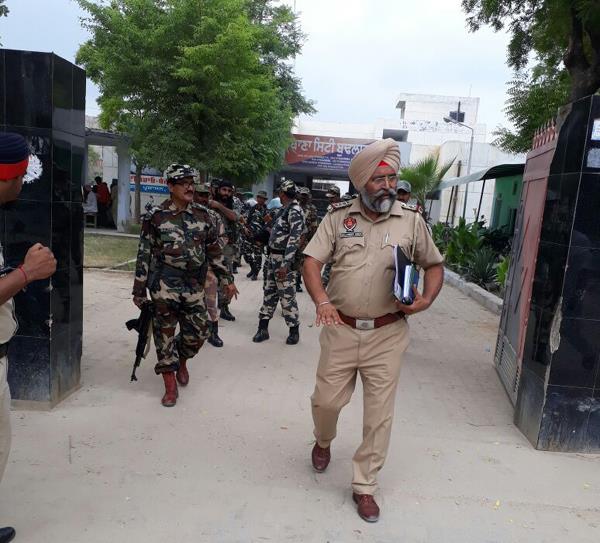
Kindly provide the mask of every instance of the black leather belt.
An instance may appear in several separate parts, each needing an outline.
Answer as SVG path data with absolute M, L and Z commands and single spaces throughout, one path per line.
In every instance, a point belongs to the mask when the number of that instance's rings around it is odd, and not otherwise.
M 8 351 L 9 343 L 3 343 L 5 344 L 0 344 L 0 358 L 7 356 Z

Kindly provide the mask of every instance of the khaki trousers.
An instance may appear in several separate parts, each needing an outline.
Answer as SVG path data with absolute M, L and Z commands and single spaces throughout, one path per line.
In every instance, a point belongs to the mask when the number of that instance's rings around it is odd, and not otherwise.
M 374 494 L 377 489 L 376 474 L 383 466 L 388 450 L 394 411 L 395 396 L 403 355 L 409 343 L 408 324 L 404 318 L 375 330 L 357 330 L 345 325 L 324 327 L 320 336 L 321 354 L 317 371 L 315 392 L 311 398 L 315 437 L 320 447 L 328 447 L 336 435 L 336 427 L 340 411 L 349 402 L 355 387 L 357 374 L 360 374 L 363 385 L 363 440 L 353 458 L 353 491 L 359 494 Z
M 7 381 L 7 358 L 0 358 L 0 480 L 1 480 L 8 458 L 11 442 L 10 409 L 10 401 L 11 399 Z

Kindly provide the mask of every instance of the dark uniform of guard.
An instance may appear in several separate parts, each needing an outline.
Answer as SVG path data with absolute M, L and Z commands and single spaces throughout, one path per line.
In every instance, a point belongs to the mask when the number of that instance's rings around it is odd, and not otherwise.
M 298 189 L 298 200 L 305 217 L 305 222 L 306 232 L 302 239 L 296 255 L 294 267 L 296 274 L 296 292 L 302 292 L 301 282 L 302 283 L 301 273 L 304 257 L 303 251 L 318 229 L 319 223 L 317 207 L 310 202 L 311 193 L 309 187 L 302 187 Z
M 170 186 L 171 198 L 149 212 L 143 220 L 136 266 L 136 274 L 133 293 L 137 304 L 149 293 L 154 304 L 153 333 L 158 359 L 154 372 L 163 375 L 166 391 L 162 404 L 169 407 L 176 404 L 177 390 L 175 374 L 180 385 L 186 386 L 189 379 L 186 362 L 197 354 L 208 334 L 208 321 L 204 289 L 206 275 L 209 265 L 223 286 L 233 283 L 233 278 L 225 264 L 215 225 L 206 208 L 193 202 L 193 170 L 187 165 L 172 164 L 166 172 L 167 182 Z M 174 192 L 177 185 L 182 185 L 186 191 L 186 196 L 191 189 L 191 198 L 182 210 L 174 203 Z M 174 334 L 179 324 L 179 335 Z
M 250 207 L 245 217 L 246 221 L 243 242 L 243 252 L 244 258 L 251 268 L 247 277 L 256 281 L 262 266 L 262 259 L 265 245 L 268 239 L 264 237 L 267 234 L 266 229 L 265 216 L 267 212 L 266 204 L 267 194 L 264 190 L 257 193 L 257 202 L 255 206 Z
M 264 301 L 259 313 L 259 328 L 253 339 L 254 342 L 261 342 L 269 339 L 268 324 L 273 315 L 278 303 L 281 302 L 284 317 L 289 329 L 289 333 L 286 343 L 290 345 L 297 344 L 299 340 L 299 316 L 295 293 L 295 273 L 293 269 L 297 250 L 302 237 L 305 232 L 305 221 L 303 213 L 295 198 L 297 193 L 296 187 L 292 181 L 286 180 L 280 185 L 279 194 L 283 206 L 278 212 L 274 219 L 268 244 L 268 260 L 266 266 L 266 274 L 264 284 Z

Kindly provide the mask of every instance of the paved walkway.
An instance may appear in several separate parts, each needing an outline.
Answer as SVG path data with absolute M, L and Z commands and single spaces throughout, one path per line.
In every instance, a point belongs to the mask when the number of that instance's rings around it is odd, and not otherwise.
M 226 347 L 219 350 L 207 345 L 192 364 L 191 383 L 173 410 L 160 407 L 161 381 L 153 373 L 154 356 L 143 362 L 137 383 L 128 382 L 135 339 L 122 324 L 135 313 L 129 297 L 131 279 L 124 274 L 86 273 L 85 331 L 81 389 L 51 412 L 14 412 L 14 447 L 0 491 L 0 525 L 10 523 L 18 527 L 18 543 L 190 542 L 403 542 L 462 543 L 551 542 L 588 543 L 598 539 L 600 520 L 600 456 L 535 452 L 512 423 L 512 408 L 491 365 L 498 319 L 449 286 L 429 312 L 411 319 L 413 337 L 401 378 L 390 455 L 380 475 L 382 516 L 377 525 L 367 525 L 356 516 L 350 493 L 351 458 L 361 433 L 360 389 L 342 414 L 330 469 L 324 474 L 313 474 L 309 461 L 312 433 L 309 403 L 318 351 L 318 331 L 308 326 L 314 312 L 306 294 L 301 295 L 302 335 L 300 346 L 284 346 L 286 329 L 280 317 L 273 322 L 270 341 L 259 346 L 251 343 L 260 302 L 260 284 L 238 275 L 242 297 L 231 307 L 239 321 L 221 327 Z

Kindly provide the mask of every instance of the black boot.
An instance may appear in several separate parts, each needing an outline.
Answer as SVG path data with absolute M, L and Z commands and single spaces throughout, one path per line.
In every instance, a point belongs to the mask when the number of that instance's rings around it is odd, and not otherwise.
M 299 341 L 299 327 L 297 324 L 296 326 L 290 327 L 289 330 L 289 334 L 286 340 L 286 344 L 290 345 L 294 345 L 298 343 Z
M 251 271 L 251 275 L 249 276 L 252 281 L 256 281 L 258 279 L 258 275 L 260 270 L 260 268 L 256 267 L 252 267 Z
M 253 338 L 253 342 L 258 343 L 265 341 L 271 338 L 268 331 L 269 319 L 259 319 L 259 326 L 257 332 Z
M 215 347 L 223 347 L 224 343 L 218 334 L 218 321 L 213 322 L 209 322 L 210 336 L 209 334 L 208 342 Z
M 302 286 L 302 282 L 300 274 L 298 274 L 298 276 L 296 280 L 296 292 L 298 293 L 302 293 L 303 291 Z
M 236 321 L 235 316 L 232 315 L 229 311 L 228 305 L 224 305 L 220 313 L 220 318 L 221 318 L 228 321 Z
M 4 527 L 6 528 L 0 528 L 0 543 L 8 543 L 13 540 L 16 534 L 15 530 L 13 528 L 9 527 Z
M 254 269 L 252 266 L 250 272 L 245 276 L 248 278 L 252 278 L 252 277 L 254 274 Z

